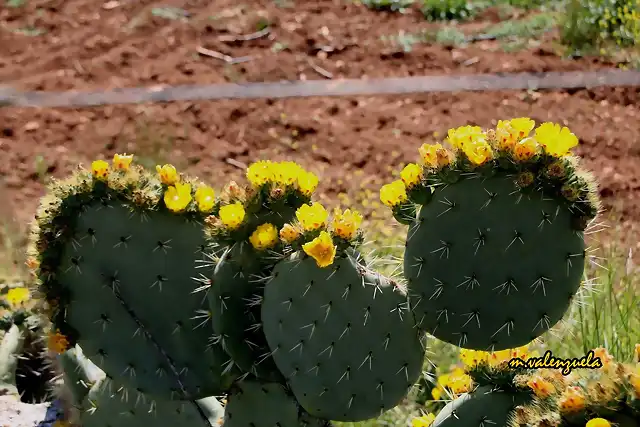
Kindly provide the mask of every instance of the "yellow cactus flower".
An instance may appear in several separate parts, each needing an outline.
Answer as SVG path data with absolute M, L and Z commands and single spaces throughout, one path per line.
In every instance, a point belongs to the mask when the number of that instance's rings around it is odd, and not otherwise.
M 191 189 L 191 185 L 187 183 L 177 183 L 173 186 L 169 186 L 165 192 L 164 197 L 164 201 L 167 208 L 173 212 L 180 212 L 186 209 L 186 208 L 192 200 Z
M 313 202 L 312 204 L 303 204 L 296 212 L 296 217 L 305 231 L 313 231 L 327 225 L 328 213 L 324 207 L 324 206 L 317 202 Z
M 48 334 L 48 338 L 47 342 L 49 350 L 58 354 L 64 353 L 69 347 L 69 341 L 65 336 L 61 334 L 59 330 L 54 331 L 56 332 L 51 332 Z
M 109 165 L 106 161 L 102 160 L 97 160 L 92 162 L 91 168 L 93 176 L 100 180 L 105 180 L 109 173 L 109 169 L 110 169 Z
M 286 243 L 291 243 L 298 239 L 301 234 L 300 230 L 296 226 L 286 223 L 282 228 L 279 233 L 280 238 Z
M 112 162 L 114 169 L 119 170 L 128 170 L 133 160 L 133 155 L 129 155 L 125 154 L 115 154 Z
M 634 349 L 635 361 L 638 363 L 640 363 L 640 343 L 636 344 L 635 345 Z
M 442 387 L 444 387 L 448 386 L 450 379 L 450 374 L 446 373 L 448 374 L 443 374 L 437 377 L 437 384 Z
M 485 163 L 492 158 L 493 154 L 491 147 L 486 141 L 485 139 L 478 138 L 477 140 L 471 141 L 466 142 L 463 147 L 463 150 L 465 154 L 473 164 L 477 165 L 481 165 Z
M 522 139 L 528 136 L 535 126 L 535 121 L 527 117 L 522 117 L 516 118 L 509 120 L 510 127 L 516 132 L 517 139 Z
M 431 395 L 433 400 L 440 400 L 440 399 L 442 396 L 442 389 L 439 387 L 433 387 L 431 391 Z
M 505 362 L 509 361 L 512 357 L 512 350 L 508 349 L 498 351 L 494 352 L 488 354 L 488 361 L 490 366 L 496 366 L 500 365 Z
M 599 347 L 594 349 L 593 348 L 594 356 L 600 359 L 604 368 L 608 368 L 614 360 L 613 356 L 609 353 L 607 349 L 603 347 Z
M 215 193 L 214 189 L 206 185 L 200 185 L 196 190 L 195 194 L 195 198 L 198 208 L 201 212 L 206 213 L 211 211 L 215 205 Z
M 455 370 L 450 376 L 447 385 L 451 391 L 455 394 L 461 394 L 467 392 L 471 389 L 473 385 L 473 381 L 471 377 L 462 370 Z
M 30 293 L 28 288 L 24 287 L 18 287 L 14 288 L 10 288 L 5 297 L 7 301 L 12 308 L 17 308 L 30 299 Z
M 422 169 L 419 165 L 413 163 L 409 163 L 411 164 L 406 165 L 401 172 L 401 179 L 407 188 L 411 188 L 420 182 L 423 174 Z
M 264 185 L 269 182 L 273 181 L 275 177 L 274 170 L 275 172 L 275 166 L 272 162 L 267 160 L 268 161 L 259 161 L 250 165 L 247 170 L 246 174 L 247 178 L 251 184 L 255 187 L 260 187 Z
M 496 136 L 498 148 L 502 150 L 511 150 L 517 142 L 527 137 L 535 126 L 535 121 L 529 118 L 521 117 L 505 121 L 500 120 L 496 127 Z
M 430 413 L 426 414 L 421 416 L 422 417 L 413 418 L 412 421 L 412 427 L 430 427 L 434 421 L 436 417 L 434 413 Z
M 304 252 L 315 260 L 318 267 L 323 268 L 333 264 L 337 249 L 332 240 L 330 234 L 325 231 L 321 231 L 318 237 L 307 243 L 302 246 Z
M 336 208 L 334 211 L 334 216 L 332 225 L 334 234 L 344 239 L 348 240 L 352 239 L 355 235 L 362 222 L 363 218 L 361 214 L 358 211 L 347 209 L 343 212 Z
M 319 180 L 317 176 L 314 173 L 302 170 L 297 178 L 298 188 L 301 193 L 306 196 L 311 196 L 318 186 Z
M 400 179 L 389 184 L 383 186 L 380 191 L 380 199 L 382 203 L 389 207 L 394 207 L 401 203 L 405 202 L 408 198 L 405 185 Z
M 259 225 L 249 238 L 250 242 L 254 248 L 260 251 L 271 248 L 277 243 L 278 239 L 278 230 L 274 225 L 269 223 L 264 223 L 266 224 Z
M 527 161 L 534 157 L 538 151 L 538 144 L 536 140 L 531 137 L 527 137 L 516 143 L 513 147 L 513 155 L 516 160 L 522 162 Z
M 529 349 L 528 344 L 524 346 L 518 347 L 510 350 L 510 357 L 513 358 L 519 358 L 525 360 L 529 355 Z
M 276 183 L 287 186 L 295 184 L 299 176 L 303 171 L 300 165 L 294 162 L 290 161 L 284 161 L 273 165 L 274 179 Z
M 470 143 L 480 140 L 484 140 L 486 139 L 484 131 L 480 127 L 467 125 L 468 126 L 462 126 L 448 131 L 448 140 L 451 145 L 455 148 L 460 150 L 464 149 L 464 146 Z
M 567 127 L 562 127 L 558 124 L 546 122 L 542 124 L 536 129 L 535 134 L 536 139 L 544 149 L 545 152 L 550 155 L 556 157 L 561 157 L 567 155 L 572 148 L 578 145 L 578 137 L 570 131 Z
M 174 185 L 180 181 L 180 177 L 176 169 L 172 164 L 166 164 L 162 166 L 156 164 L 156 170 L 159 176 L 162 183 L 166 185 Z
M 460 349 L 460 358 L 463 364 L 468 367 L 474 367 L 483 362 L 488 362 L 489 357 L 489 353 L 484 351 L 476 350 L 464 349 Z
M 566 389 L 561 395 L 558 401 L 558 405 L 561 412 L 566 413 L 576 412 L 582 410 L 585 406 L 585 398 L 583 394 L 579 388 L 574 386 Z
M 603 418 L 595 418 L 590 420 L 586 423 L 585 427 L 611 427 L 611 423 L 607 420 Z
M 539 376 L 534 376 L 527 381 L 527 385 L 531 388 L 535 395 L 541 398 L 545 398 L 550 396 L 551 394 L 555 393 L 556 389 L 552 383 L 544 379 Z
M 427 167 L 434 168 L 438 166 L 438 157 L 437 153 L 439 148 L 445 148 L 440 144 L 432 144 L 424 143 L 419 149 L 419 153 L 422 161 Z
M 234 230 L 238 228 L 243 222 L 245 217 L 245 211 L 244 207 L 241 202 L 236 202 L 236 203 L 225 205 L 221 207 L 219 213 L 219 217 L 223 225 L 229 229 Z

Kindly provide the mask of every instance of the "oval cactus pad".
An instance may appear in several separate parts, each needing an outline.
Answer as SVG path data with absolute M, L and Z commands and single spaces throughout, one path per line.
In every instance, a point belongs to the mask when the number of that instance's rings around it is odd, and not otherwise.
M 51 194 L 43 200 L 34 232 L 34 243 L 31 250 L 45 296 L 50 308 L 48 313 L 53 322 L 59 352 L 78 342 L 88 357 L 110 376 L 142 393 L 191 399 L 222 394 L 237 375 L 222 347 L 211 342 L 210 314 L 205 294 L 195 291 L 208 282 L 214 267 L 206 253 L 208 245 L 204 229 L 205 210 L 213 209 L 212 189 L 175 174 L 175 169 L 165 167 L 156 175 L 134 165 L 118 168 L 114 159 L 114 167 L 102 161 L 94 162 L 92 171 L 81 171 L 65 181 L 55 184 Z
M 439 144 L 420 147 L 422 165 L 408 165 L 403 171 L 401 180 L 382 188 L 381 197 L 400 221 L 409 224 L 404 261 L 404 273 L 417 322 L 421 328 L 438 338 L 464 348 L 494 351 L 522 346 L 537 338 L 562 319 L 581 284 L 586 255 L 583 230 L 598 212 L 598 200 L 594 180 L 579 167 L 577 159 L 569 155 L 569 149 L 577 144 L 577 138 L 568 129 L 549 123 L 541 124 L 529 138 L 535 122 L 525 117 L 506 122 L 502 120 L 495 129 L 485 131 L 477 127 L 466 126 L 449 131 L 448 141 L 453 147 L 453 152 Z
M 265 333 L 276 363 L 285 376 L 301 406 L 312 415 L 321 418 L 344 421 L 357 421 L 375 417 L 398 404 L 405 396 L 420 374 L 425 352 L 407 304 L 406 295 L 387 279 L 365 269 L 349 256 L 337 259 L 329 268 L 320 268 L 313 259 L 283 261 L 275 267 L 273 280 L 267 284 L 262 310 Z

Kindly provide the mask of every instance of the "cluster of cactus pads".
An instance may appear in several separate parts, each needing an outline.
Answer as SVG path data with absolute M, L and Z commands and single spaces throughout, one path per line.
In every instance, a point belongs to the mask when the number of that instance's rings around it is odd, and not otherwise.
M 359 421 L 373 418 L 399 404 L 422 374 L 427 333 L 465 348 L 498 350 L 522 345 L 540 336 L 561 318 L 580 285 L 585 256 L 584 230 L 599 210 L 594 184 L 568 152 L 578 141 L 568 129 L 543 123 L 530 138 L 533 121 L 515 118 L 488 132 L 469 126 L 449 131 L 453 152 L 439 144 L 421 147 L 423 164 L 406 166 L 401 180 L 381 188 L 381 197 L 401 223 L 409 225 L 404 267 L 406 285 L 383 276 L 360 254 L 362 215 L 350 209 L 329 212 L 313 198 L 319 178 L 292 162 L 258 161 L 247 168 L 245 186 L 232 181 L 218 194 L 210 187 L 165 165 L 151 172 L 135 164 L 131 155 L 115 155 L 111 163 L 99 160 L 62 181 L 56 181 L 42 201 L 34 222 L 28 264 L 33 268 L 51 325 L 49 348 L 57 352 L 78 411 L 73 422 L 86 426 L 192 425 L 238 427 L 288 427 L 329 425 L 330 421 Z M 485 403 L 478 392 L 471 405 L 478 411 L 504 412 L 511 403 Z

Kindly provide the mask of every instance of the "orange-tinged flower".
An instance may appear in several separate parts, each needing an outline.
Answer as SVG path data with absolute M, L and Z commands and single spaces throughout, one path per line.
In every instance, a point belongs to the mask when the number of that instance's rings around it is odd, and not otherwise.
M 61 334 L 59 330 L 54 331 L 56 332 L 50 332 L 48 336 L 48 349 L 58 354 L 64 353 L 69 347 L 69 341 L 65 336 Z
M 279 233 L 280 238 L 286 243 L 292 243 L 300 237 L 301 233 L 298 227 L 291 224 L 287 223 L 282 228 Z
M 334 234 L 344 239 L 349 240 L 355 236 L 362 222 L 363 218 L 361 214 L 358 211 L 347 209 L 343 212 L 336 208 L 334 211 L 334 216 L 332 224 Z
M 325 231 L 321 231 L 318 237 L 317 237 L 310 242 L 304 244 L 302 247 L 306 254 L 315 259 L 317 266 L 321 268 L 327 267 L 333 263 L 337 249 L 332 240 L 330 234 Z
M 556 389 L 552 383 L 544 379 L 539 376 L 534 376 L 526 383 L 533 391 L 535 395 L 541 398 L 545 398 L 550 396 L 551 394 L 555 393 Z
M 427 167 L 434 168 L 438 166 L 438 159 L 437 154 L 438 148 L 443 148 L 441 144 L 432 144 L 424 143 L 419 149 L 419 153 L 422 161 Z
M 561 412 L 566 413 L 576 412 L 582 410 L 585 406 L 585 398 L 579 387 L 568 387 L 561 395 L 558 401 L 558 405 Z
M 114 169 L 119 170 L 128 170 L 133 159 L 133 155 L 129 155 L 125 154 L 115 154 L 112 162 Z
M 527 161 L 537 154 L 538 148 L 537 142 L 534 138 L 528 137 L 523 139 L 519 142 L 515 144 L 513 148 L 513 152 L 514 158 L 518 161 L 522 162 Z

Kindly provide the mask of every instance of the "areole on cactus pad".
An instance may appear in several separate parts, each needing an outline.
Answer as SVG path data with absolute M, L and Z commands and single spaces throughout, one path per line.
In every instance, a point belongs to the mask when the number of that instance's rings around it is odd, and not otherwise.
M 536 124 L 529 118 L 498 122 L 497 128 L 486 131 L 473 125 L 450 130 L 447 141 L 454 147 L 452 151 L 439 144 L 420 146 L 421 164 L 410 164 L 401 172 L 402 179 L 381 188 L 381 200 L 392 209 L 395 217 L 409 226 L 404 259 L 404 271 L 414 312 L 421 328 L 440 339 L 465 348 L 501 350 L 526 344 L 546 332 L 563 317 L 581 284 L 586 255 L 584 231 L 588 224 L 598 213 L 599 203 L 595 181 L 568 152 L 579 140 L 567 129 L 551 123 L 545 123 L 536 128 L 533 136 L 529 136 Z

